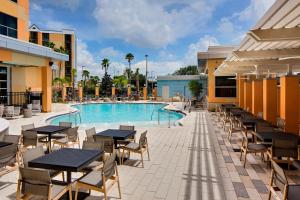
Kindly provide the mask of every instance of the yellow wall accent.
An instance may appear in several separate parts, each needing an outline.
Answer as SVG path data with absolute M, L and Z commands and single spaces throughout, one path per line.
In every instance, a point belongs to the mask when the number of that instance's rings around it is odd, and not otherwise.
M 128 87 L 127 93 L 128 97 L 131 96 L 131 87 Z
M 81 102 L 83 99 L 83 88 L 81 84 L 79 84 L 78 87 L 78 96 Z
M 261 80 L 253 80 L 252 83 L 252 112 L 256 117 L 258 113 L 259 112 L 263 112 L 263 81 Z
M 270 122 L 274 125 L 276 125 L 277 111 L 277 98 L 278 100 L 277 93 L 278 92 L 277 85 L 277 80 L 275 79 L 264 79 L 263 82 L 263 116 L 265 120 Z
M 239 107 L 244 108 L 244 84 L 245 80 L 241 78 L 243 77 L 239 76 L 238 77 L 237 83 L 238 85 L 238 95 L 239 103 Z
M 4 49 L 0 49 L 0 61 L 4 61 L 11 62 L 12 60 L 12 52 L 8 50 Z
M 215 78 L 214 74 L 213 74 L 215 70 L 224 60 L 225 59 L 209 59 L 207 61 L 208 77 L 208 95 L 207 97 L 208 103 L 237 103 L 238 101 L 238 97 L 236 98 L 225 98 L 215 97 Z M 238 96 L 238 93 L 237 94 Z
M 95 89 L 95 96 L 98 97 L 99 97 L 99 86 L 96 86 Z
M 280 92 L 280 118 L 285 119 L 286 125 L 286 131 L 289 132 L 293 133 L 298 135 L 299 133 L 299 77 L 295 76 L 285 76 L 280 78 L 280 83 L 281 87 Z
M 115 89 L 117 88 L 113 87 L 112 88 L 112 97 L 115 97 Z
M 252 82 L 250 81 L 245 81 L 244 84 L 244 107 L 247 111 L 249 108 L 249 111 L 251 111 L 252 105 Z
M 12 92 L 23 92 L 30 87 L 32 91 L 42 91 L 42 74 L 41 67 L 13 67 L 11 68 L 12 72 L 11 74 L 12 80 L 11 78 L 12 86 Z
M 45 66 L 49 65 L 49 60 L 45 58 L 36 56 L 33 56 L 25 54 L 14 52 L 12 54 L 12 62 L 17 65 L 26 66 L 26 65 L 31 66 Z
M 63 47 L 65 46 L 64 35 L 64 34 L 55 33 L 51 33 L 50 35 L 49 33 L 49 41 L 53 42 L 54 44 L 55 42 L 55 47 L 58 48 L 61 46 Z
M 143 99 L 146 100 L 147 100 L 147 88 L 145 87 L 143 87 Z
M 51 112 L 52 100 L 52 89 L 51 85 L 52 79 L 52 71 L 51 67 L 42 67 L 42 88 L 43 94 L 42 99 L 43 97 L 42 104 L 44 113 L 45 112 Z
M 153 95 L 156 100 L 157 97 L 157 87 L 154 87 L 153 90 Z

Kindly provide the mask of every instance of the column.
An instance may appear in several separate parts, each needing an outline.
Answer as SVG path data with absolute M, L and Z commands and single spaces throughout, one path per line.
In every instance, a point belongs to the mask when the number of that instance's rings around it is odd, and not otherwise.
M 238 85 L 238 93 L 239 107 L 244 108 L 244 84 L 245 80 L 241 78 L 243 77 L 239 76 L 238 77 L 238 81 L 237 79 Z
M 146 100 L 147 100 L 147 87 L 143 87 L 143 99 Z
M 290 132 L 298 135 L 299 129 L 299 77 L 290 75 L 288 76 L 284 76 L 280 78 L 280 86 L 281 84 L 280 93 L 280 117 L 285 120 L 286 126 L 285 125 L 286 132 Z
M 67 94 L 67 89 L 65 84 L 63 84 L 62 93 L 62 101 L 65 102 Z
M 250 81 L 245 81 L 244 84 L 244 108 L 245 110 L 249 109 L 249 111 L 251 111 L 252 105 L 252 82 Z
M 263 116 L 266 121 L 270 122 L 274 125 L 276 125 L 277 111 L 277 91 L 278 93 L 277 85 L 277 81 L 276 79 L 266 78 L 263 81 Z
M 52 83 L 51 85 L 52 79 L 52 72 L 51 67 L 47 66 L 49 67 L 42 67 L 42 103 L 42 108 L 43 112 L 51 112 L 52 102 Z
M 99 97 L 99 85 L 96 85 L 95 88 L 95 97 Z
M 259 112 L 263 112 L 263 81 L 261 80 L 253 80 L 252 83 L 252 112 L 256 117 Z
M 83 99 L 83 88 L 81 83 L 79 83 L 78 86 L 78 96 L 80 101 L 84 100 Z
M 156 101 L 157 95 L 157 87 L 154 87 L 153 90 L 153 96 Z
M 116 89 L 114 85 L 112 88 L 112 97 L 115 97 L 115 89 Z
M 131 86 L 129 84 L 128 87 L 127 94 L 129 98 L 131 95 Z

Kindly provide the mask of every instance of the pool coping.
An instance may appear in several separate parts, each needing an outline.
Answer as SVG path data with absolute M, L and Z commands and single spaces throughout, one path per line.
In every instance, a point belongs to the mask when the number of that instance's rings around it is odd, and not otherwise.
M 66 104 L 65 105 L 70 108 L 68 109 L 72 109 L 71 111 L 51 116 L 45 119 L 45 123 L 48 124 L 50 124 L 51 120 L 60 116 L 62 116 L 77 113 L 81 111 L 77 110 L 79 109 L 72 107 L 77 105 L 94 104 L 165 104 L 165 105 L 162 109 L 171 111 L 172 112 L 180 113 L 184 116 L 173 123 L 181 123 L 182 125 L 182 121 L 180 120 L 183 120 L 187 114 L 179 109 L 177 110 L 168 108 L 166 109 L 167 106 L 172 105 L 170 102 L 145 102 L 141 101 L 139 102 L 87 102 L 77 103 L 79 102 Z

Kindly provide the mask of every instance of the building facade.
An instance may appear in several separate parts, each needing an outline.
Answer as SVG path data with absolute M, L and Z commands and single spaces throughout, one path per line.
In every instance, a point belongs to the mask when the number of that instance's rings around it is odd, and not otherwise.
M 27 100 L 25 94 L 27 92 L 43 94 L 40 97 L 43 111 L 47 112 L 51 111 L 51 106 L 52 90 L 51 86 L 52 82 L 52 65 L 57 62 L 64 62 L 69 60 L 69 56 L 65 54 L 53 51 L 53 49 L 29 42 L 29 31 L 28 27 L 29 23 L 29 0 L 1 0 L 0 13 L 0 104 L 13 105 L 20 105 L 26 103 Z

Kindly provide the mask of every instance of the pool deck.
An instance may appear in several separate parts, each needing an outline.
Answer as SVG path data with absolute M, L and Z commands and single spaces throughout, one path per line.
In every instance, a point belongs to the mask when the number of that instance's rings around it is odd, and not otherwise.
M 239 134 L 234 135 L 231 143 L 227 140 L 226 135 L 219 127 L 215 119 L 206 111 L 190 112 L 182 121 L 183 126 L 177 126 L 169 128 L 165 127 L 149 127 L 145 128 L 141 127 L 137 128 L 138 136 L 143 130 L 148 129 L 148 136 L 151 160 L 147 161 L 147 157 L 145 154 L 145 168 L 141 168 L 139 164 L 139 156 L 133 154 L 131 160 L 125 162 L 125 165 L 118 166 L 120 176 L 122 199 L 137 200 L 141 199 L 145 200 L 156 199 L 168 199 L 172 200 L 177 199 L 191 199 L 196 200 L 217 199 L 221 200 L 226 199 L 232 200 L 239 199 L 253 199 L 258 200 L 263 199 L 267 199 L 268 186 L 270 175 L 270 170 L 265 163 L 262 163 L 259 156 L 249 155 L 245 169 L 243 168 L 239 158 L 240 153 L 232 150 L 238 148 L 241 141 Z M 17 170 L 0 177 L 0 192 L 1 200 L 10 199 L 15 199 L 16 185 L 18 174 Z M 36 126 L 43 125 L 42 119 L 49 117 L 48 114 L 40 114 L 40 116 L 36 116 L 31 119 L 19 119 L 10 121 L 11 127 L 11 134 L 18 134 L 19 127 L 13 127 L 35 122 Z M 300 178 L 298 171 L 289 171 L 288 174 L 291 182 L 299 182 Z M 117 187 L 115 185 L 107 195 L 112 199 L 118 199 Z M 102 194 L 92 192 L 93 196 L 87 199 L 98 199 L 94 196 L 100 196 L 103 198 Z M 80 130 L 80 140 L 82 141 L 85 135 L 83 130 Z M 59 107 L 58 112 L 63 107 Z

